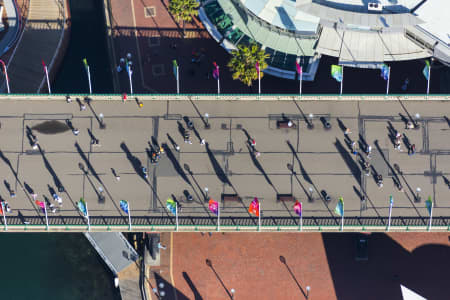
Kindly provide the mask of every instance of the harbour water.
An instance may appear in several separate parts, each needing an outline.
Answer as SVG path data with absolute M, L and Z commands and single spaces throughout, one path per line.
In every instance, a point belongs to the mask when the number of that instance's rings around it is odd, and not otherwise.
M 51 300 L 55 299 L 74 300 L 120 300 L 119 290 L 114 287 L 112 274 L 92 247 L 82 234 L 68 233 L 25 233 L 21 234 L 1 232 L 0 237 L 1 264 L 0 300 Z M 82 60 L 85 56 L 92 67 L 94 92 L 99 93 L 112 92 L 112 82 L 108 66 L 102 0 L 69 0 L 72 17 L 72 25 L 71 40 L 65 57 L 53 86 L 54 92 L 60 93 L 87 92 L 86 79 L 79 76 L 85 75 Z
M 55 299 L 76 300 L 106 300 L 120 300 L 119 290 L 114 287 L 112 274 L 82 234 L 68 233 L 29 233 L 17 234 L 1 233 L 0 240 L 2 258 L 1 267 L 2 273 L 0 283 L 0 300 L 51 300 Z

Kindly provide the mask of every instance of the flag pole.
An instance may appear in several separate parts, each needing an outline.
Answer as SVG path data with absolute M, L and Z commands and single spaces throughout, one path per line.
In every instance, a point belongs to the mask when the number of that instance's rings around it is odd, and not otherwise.
M 4 201 L 1 201 L 3 215 L 4 223 L 4 230 L 7 231 L 8 229 L 6 218 L 6 213 L 4 205 Z
M 392 208 L 393 205 L 391 201 L 390 203 L 389 210 L 389 215 L 388 222 L 387 231 L 391 230 L 390 229 L 391 222 Z
M 345 66 L 341 65 L 342 69 L 342 76 L 340 88 L 340 95 L 342 95 L 343 89 L 343 85 L 344 71 L 344 67 Z
M 259 96 L 261 93 L 261 79 L 260 70 L 258 70 L 258 76 L 259 88 L 258 92 L 259 90 Z
M 303 207 L 301 202 L 300 204 L 302 208 L 301 207 L 300 222 L 300 231 L 302 231 L 303 223 L 303 219 L 302 221 L 303 217 L 302 218 L 303 214 Z
M 299 83 L 300 87 L 299 89 L 300 95 L 301 97 L 302 93 L 302 83 L 303 71 L 301 66 L 300 68 L 301 72 L 300 73 L 300 85 Z
M 130 213 L 131 209 L 130 211 L 130 205 L 128 200 L 127 202 L 128 206 L 128 210 L 129 226 L 129 231 L 133 230 L 132 229 L 131 217 Z
M 217 82 L 218 94 L 220 94 L 220 78 L 218 75 Z M 217 66 L 217 71 L 219 71 L 219 66 Z
M 9 78 L 7 73 L 7 69 L 6 65 L 3 60 L 0 60 L 0 62 L 3 66 L 5 74 L 6 83 L 7 89 L 8 94 L 10 94 Z
M 217 227 L 217 231 L 220 231 L 220 203 L 218 202 L 217 201 L 218 205 L 218 214 Z
M 341 231 L 343 231 L 344 223 L 344 208 L 342 209 L 341 224 Z
M 180 91 L 179 90 L 179 69 L 178 64 L 176 68 L 177 74 L 176 74 L 177 76 L 176 78 L 177 82 L 177 93 L 178 95 Z
M 386 95 L 390 94 L 389 93 L 390 80 L 390 76 L 391 68 L 389 65 L 388 70 L 388 77 L 387 82 Z
M 260 231 L 261 225 L 261 215 L 260 204 L 258 204 L 258 231 Z
M 128 71 L 129 76 L 130 88 L 130 93 L 132 96 L 133 92 L 132 77 L 132 71 L 130 66 L 129 69 L 129 73 Z
M 176 225 L 176 231 L 178 231 L 178 223 L 179 225 L 178 220 L 178 204 L 179 203 L 175 202 L 175 209 Z
M 90 222 L 88 209 L 87 202 L 84 201 L 84 202 L 86 209 L 86 214 L 88 225 L 88 231 L 90 231 Z
M 91 67 L 87 66 L 88 79 L 89 87 L 90 94 L 92 94 L 91 78 L 90 75 L 90 68 Z
M 44 209 L 46 221 L 46 229 L 49 230 L 48 216 L 46 207 L 46 203 L 44 199 L 43 203 L 44 201 Z
M 431 203 L 431 207 L 430 216 L 428 228 L 428 231 L 430 231 L 432 226 L 432 217 L 433 209 L 434 205 L 432 201 Z
M 48 88 L 49 94 L 51 94 L 51 89 L 49 80 L 48 69 L 46 65 L 44 63 L 44 69 L 45 71 L 47 84 Z
M 427 96 L 429 93 L 430 86 L 431 70 L 431 62 L 428 67 L 429 72 L 428 73 L 427 88 Z

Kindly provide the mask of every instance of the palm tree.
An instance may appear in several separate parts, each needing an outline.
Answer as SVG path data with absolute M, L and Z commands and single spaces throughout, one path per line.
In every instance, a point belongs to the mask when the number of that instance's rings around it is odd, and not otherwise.
M 169 12 L 173 15 L 177 22 L 183 21 L 183 38 L 185 35 L 185 23 L 187 22 L 191 22 L 193 16 L 198 16 L 198 8 L 200 4 L 195 0 L 170 0 L 169 7 Z
M 264 50 L 260 48 L 257 44 L 252 44 L 248 46 L 238 45 L 238 50 L 233 50 L 231 54 L 232 56 L 230 60 L 227 65 L 233 73 L 232 76 L 234 80 L 239 80 L 245 84 L 251 87 L 253 80 L 258 80 L 258 74 L 256 68 L 256 62 L 258 62 L 261 74 L 259 75 L 263 78 L 263 74 L 262 70 L 266 69 L 268 66 L 264 59 L 269 58 L 269 54 L 266 54 Z

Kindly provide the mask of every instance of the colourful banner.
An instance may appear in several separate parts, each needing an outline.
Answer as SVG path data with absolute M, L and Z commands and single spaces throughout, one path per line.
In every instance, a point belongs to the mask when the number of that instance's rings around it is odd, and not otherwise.
M 426 79 L 429 80 L 429 78 L 430 64 L 429 60 L 426 60 L 425 63 L 426 64 L 422 72 Z
M 429 196 L 425 203 L 426 205 L 426 207 L 430 215 L 431 215 L 432 210 L 433 206 L 433 202 L 432 201 L 431 196 Z
M 302 72 L 302 68 L 296 60 L 295 65 L 296 63 L 296 69 L 298 74 L 300 75 Z
M 176 60 L 173 60 L 173 73 L 176 79 L 177 79 L 177 71 L 178 65 Z
M 214 79 L 218 80 L 219 78 L 219 66 L 215 63 L 217 62 L 213 62 L 214 68 L 213 72 L 212 74 Z
M 253 201 L 251 202 L 249 207 L 248 212 L 256 216 L 259 216 L 259 206 L 260 206 L 258 198 L 255 197 Z
M 80 200 L 77 205 L 79 209 L 84 215 L 85 216 L 87 216 L 87 212 L 86 203 L 84 199 L 85 198 L 80 198 Z
M 388 80 L 390 75 L 389 72 L 390 74 L 389 70 L 389 66 L 385 65 L 387 64 L 382 64 L 381 69 L 380 67 L 381 72 L 381 76 L 384 80 Z
M 340 197 L 336 207 L 335 209 L 335 213 L 340 216 L 343 216 L 344 212 L 344 202 L 342 197 Z
M 40 207 L 41 207 L 43 212 L 45 213 L 45 205 L 43 201 L 36 200 L 35 203 Z
M 336 80 L 339 82 L 341 82 L 343 78 L 343 73 L 342 66 L 336 65 L 332 65 L 331 68 L 331 76 Z
M 296 214 L 300 216 L 302 216 L 302 204 L 297 200 L 294 205 L 293 207 Z
M 85 57 L 83 60 L 83 63 L 86 69 L 87 70 L 89 66 L 88 65 L 87 60 Z
M 218 211 L 219 207 L 218 206 L 218 202 L 213 200 L 214 199 L 210 199 L 209 202 L 209 210 L 213 213 L 217 215 L 218 215 Z
M 173 213 L 172 214 L 176 215 L 177 211 L 176 205 L 177 206 L 176 202 L 171 198 L 168 198 L 166 202 L 166 206 L 169 211 Z
M 260 68 L 258 60 L 255 65 L 255 67 L 257 71 L 258 77 L 260 73 Z
M 129 214 L 129 210 L 128 201 L 124 200 L 120 200 L 120 208 L 127 214 Z

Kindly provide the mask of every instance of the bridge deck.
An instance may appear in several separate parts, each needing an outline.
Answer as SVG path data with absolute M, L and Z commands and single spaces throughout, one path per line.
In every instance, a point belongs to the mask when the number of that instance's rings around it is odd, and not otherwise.
M 345 203 L 345 225 L 386 227 L 389 208 L 389 195 L 393 195 L 392 225 L 403 230 L 408 226 L 426 230 L 429 216 L 424 202 L 430 195 L 434 201 L 433 222 L 434 228 L 447 230 L 450 222 L 449 187 L 445 180 L 450 178 L 450 123 L 443 117 L 449 114 L 448 103 L 439 101 L 258 101 L 145 101 L 141 109 L 133 99 L 127 102 L 95 100 L 82 112 L 75 100 L 68 105 L 64 100 L 44 101 L 1 101 L 0 170 L 2 177 L 18 195 L 13 199 L 3 189 L 1 195 L 13 209 L 6 216 L 9 230 L 46 230 L 45 218 L 26 188 L 26 184 L 37 193 L 38 200 L 47 200 L 57 206 L 49 190 L 64 186 L 62 207 L 55 214 L 48 211 L 50 230 L 87 230 L 87 220 L 80 215 L 75 203 L 82 197 L 87 201 L 92 230 L 128 230 L 128 217 L 119 207 L 119 200 L 129 200 L 133 230 L 175 230 L 175 217 L 165 209 L 167 197 L 175 197 L 183 206 L 179 214 L 180 230 L 215 229 L 217 217 L 209 211 L 203 189 L 208 186 L 208 196 L 220 202 L 221 230 L 257 229 L 257 219 L 246 211 L 255 196 L 261 201 L 262 224 L 266 229 L 284 227 L 298 228 L 298 218 L 292 208 L 293 202 L 277 201 L 277 194 L 290 194 L 303 203 L 303 224 L 313 230 L 339 229 L 340 219 L 334 212 L 338 197 L 343 196 Z M 353 131 L 348 137 L 373 145 L 371 164 L 384 178 L 383 189 L 377 186 L 372 175 L 365 177 L 360 161 L 366 154 L 352 155 L 338 120 Z M 406 135 L 411 144 L 415 144 L 417 153 L 412 156 L 395 150 L 388 134 L 389 125 Z M 160 144 L 167 143 L 171 151 L 162 155 L 158 165 L 151 164 L 147 151 L 152 135 Z M 177 122 L 186 127 L 183 116 L 188 116 L 193 122 L 200 137 L 207 141 L 206 147 L 191 131 L 192 145 L 184 144 Z M 81 133 L 76 137 L 71 130 L 50 134 L 45 122 L 51 120 L 64 128 L 67 117 Z M 401 116 L 414 118 L 418 112 L 420 130 L 406 130 Z M 295 129 L 277 129 L 276 122 L 284 114 L 297 125 Z M 244 130 L 256 140 L 256 148 L 262 155 L 254 158 L 246 145 L 247 138 Z M 32 127 L 42 151 L 32 149 L 25 128 Z M 238 194 L 242 202 L 222 202 L 222 194 Z M 209 112 L 211 129 L 205 129 L 200 117 Z M 308 130 L 303 114 L 308 119 L 313 112 L 314 129 Z M 181 153 L 174 151 L 167 134 L 181 146 Z M 321 116 L 327 118 L 333 127 L 326 131 L 320 120 Z M 92 145 L 88 130 L 98 139 L 101 146 Z M 405 189 L 401 192 L 394 186 L 394 179 L 399 180 Z M 100 114 L 104 115 L 105 129 L 100 129 L 98 119 Z M 321 195 L 323 189 L 332 197 L 327 204 Z M 149 170 L 148 180 L 142 176 L 141 165 Z M 99 201 L 98 187 L 103 187 L 104 201 Z M 120 175 L 120 182 L 112 175 L 111 167 Z M 194 202 L 187 202 L 185 191 L 193 196 Z M 293 165 L 294 175 L 287 167 L 287 163 Z M 366 195 L 366 201 L 361 201 L 361 195 Z M 81 162 L 86 173 L 79 168 Z

